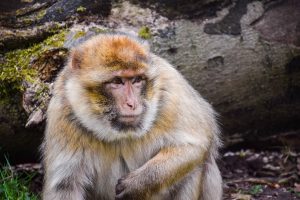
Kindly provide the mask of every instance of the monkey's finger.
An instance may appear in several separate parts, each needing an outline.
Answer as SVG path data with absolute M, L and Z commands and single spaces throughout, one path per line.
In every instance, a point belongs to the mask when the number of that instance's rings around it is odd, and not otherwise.
M 124 192 L 125 186 L 125 185 L 118 181 L 118 183 L 115 188 L 116 195 L 120 194 L 123 190 Z
M 128 194 L 127 196 L 125 192 L 123 192 L 121 193 L 117 195 L 116 194 L 115 200 L 129 200 L 132 198 L 129 198 Z
M 121 177 L 123 178 L 118 179 L 118 184 L 120 184 L 124 179 L 125 181 L 125 177 Z

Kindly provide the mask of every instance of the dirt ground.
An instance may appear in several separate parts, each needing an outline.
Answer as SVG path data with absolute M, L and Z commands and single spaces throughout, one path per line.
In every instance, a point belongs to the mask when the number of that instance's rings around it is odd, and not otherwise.
M 239 200 L 289 200 L 300 199 L 300 153 L 290 151 L 289 148 L 281 152 L 269 151 L 242 150 L 235 152 L 228 152 L 224 153 L 219 163 L 224 181 L 224 200 L 234 199 Z
M 224 193 L 223 200 L 291 200 L 300 199 L 300 152 L 294 152 L 287 149 L 281 152 L 271 151 L 263 151 L 245 150 L 233 151 L 235 152 L 228 151 L 222 154 L 219 163 L 220 170 L 221 170 L 224 182 Z M 30 184 L 30 189 L 35 193 L 40 193 L 42 188 L 43 176 L 42 168 L 40 164 L 25 164 L 21 165 L 18 165 L 14 167 L 19 174 L 31 172 L 36 173 Z

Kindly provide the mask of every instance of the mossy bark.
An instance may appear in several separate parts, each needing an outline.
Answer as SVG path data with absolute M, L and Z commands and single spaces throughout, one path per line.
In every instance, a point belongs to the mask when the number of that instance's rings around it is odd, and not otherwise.
M 0 51 L 6 51 L 18 48 L 23 48 L 33 43 L 40 42 L 52 34 L 56 33 L 60 26 L 68 26 L 74 20 L 90 14 L 95 14 L 104 17 L 109 15 L 111 7 L 111 0 L 36 0 L 28 1 L 14 0 L 14 4 L 9 0 L 2 0 L 0 3 L 0 24 L 1 28 L 0 35 Z

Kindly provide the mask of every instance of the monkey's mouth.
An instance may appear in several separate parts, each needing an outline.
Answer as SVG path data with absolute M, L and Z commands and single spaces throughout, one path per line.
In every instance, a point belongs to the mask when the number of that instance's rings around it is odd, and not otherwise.
M 120 117 L 118 118 L 120 122 L 131 124 L 135 124 L 139 122 L 140 120 L 140 115 L 120 115 L 122 116 L 118 116 Z
M 119 131 L 135 131 L 141 127 L 142 117 L 143 119 L 142 115 L 138 115 L 128 116 L 119 115 L 119 116 L 111 121 L 112 127 L 113 127 Z

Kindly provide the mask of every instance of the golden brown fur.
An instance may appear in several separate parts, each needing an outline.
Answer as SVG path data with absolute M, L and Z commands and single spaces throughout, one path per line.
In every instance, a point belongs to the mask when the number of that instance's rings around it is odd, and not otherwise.
M 115 188 L 122 191 L 116 199 L 191 199 L 220 200 L 222 193 L 222 183 L 219 171 L 215 162 L 219 141 L 219 132 L 216 122 L 214 112 L 211 107 L 184 79 L 173 67 L 164 60 L 150 53 L 147 46 L 143 42 L 124 35 L 100 35 L 86 42 L 73 50 L 68 64 L 60 74 L 55 83 L 54 94 L 48 109 L 47 128 L 43 148 L 46 173 L 43 195 L 43 200 L 73 199 L 71 200 L 91 199 L 100 200 L 115 199 L 116 195 Z M 134 130 L 116 130 L 110 126 L 106 114 L 110 108 L 111 100 L 102 94 L 102 84 L 120 70 L 132 69 L 138 73 L 142 72 L 146 74 L 147 80 L 145 99 L 146 110 L 142 126 Z

